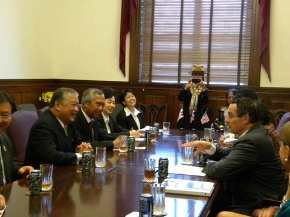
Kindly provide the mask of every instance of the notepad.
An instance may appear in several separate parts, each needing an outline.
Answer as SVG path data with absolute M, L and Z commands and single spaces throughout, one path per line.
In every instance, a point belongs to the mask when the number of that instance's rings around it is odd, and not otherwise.
M 212 193 L 214 188 L 214 183 L 212 182 L 200 181 L 196 181 L 177 179 L 168 179 L 165 183 L 166 186 L 165 191 L 166 193 L 179 194 L 191 195 L 206 196 L 211 196 Z
M 205 176 L 206 174 L 202 172 L 203 168 L 201 167 L 194 166 L 190 165 L 178 165 L 174 166 L 169 166 L 169 169 L 168 173 L 179 174 L 190 175 L 201 176 Z

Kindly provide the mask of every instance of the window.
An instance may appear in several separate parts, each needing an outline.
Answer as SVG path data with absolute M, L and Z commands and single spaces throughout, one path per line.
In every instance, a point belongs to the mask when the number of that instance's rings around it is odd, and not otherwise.
M 170 83 L 174 84 L 185 83 L 190 76 L 190 72 L 193 64 L 203 65 L 207 73 L 205 79 L 209 85 L 250 85 L 251 73 L 258 73 L 259 67 L 253 67 L 255 61 L 259 62 L 255 46 L 257 46 L 255 31 L 257 27 L 256 10 L 257 12 L 257 1 L 253 0 L 185 0 L 140 0 L 140 13 L 137 19 L 138 25 L 139 37 L 138 64 L 136 68 L 138 72 L 138 82 L 151 83 Z

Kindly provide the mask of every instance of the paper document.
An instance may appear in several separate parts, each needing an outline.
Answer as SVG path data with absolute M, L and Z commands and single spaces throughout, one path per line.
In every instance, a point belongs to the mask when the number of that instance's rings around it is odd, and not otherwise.
M 186 180 L 178 179 L 168 179 L 167 183 L 166 181 L 166 185 L 165 192 L 168 193 L 182 194 L 191 195 L 210 196 L 211 196 L 212 192 L 214 188 L 214 184 L 213 182 L 197 181 Z
M 201 172 L 203 168 L 201 167 L 194 166 L 188 165 L 178 165 L 174 166 L 169 166 L 169 168 L 168 173 L 179 174 L 188 175 L 205 176 L 206 174 L 202 172 Z

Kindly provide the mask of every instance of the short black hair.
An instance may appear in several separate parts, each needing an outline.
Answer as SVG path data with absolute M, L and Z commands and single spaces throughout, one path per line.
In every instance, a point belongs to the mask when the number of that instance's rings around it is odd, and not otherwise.
M 100 90 L 104 93 L 105 100 L 106 99 L 108 99 L 112 97 L 115 97 L 115 90 L 111 88 L 104 88 Z
M 258 96 L 254 90 L 245 88 L 240 90 L 239 90 L 237 94 L 235 95 L 234 100 L 238 99 L 236 98 L 241 98 L 245 97 L 250 98 L 254 100 L 258 100 L 259 99 Z
M 2 91 L 0 91 L 0 104 L 2 103 L 6 103 L 6 102 L 10 103 L 12 109 L 11 111 L 12 113 L 16 111 L 17 109 L 16 103 L 13 97 L 6 92 Z
M 132 89 L 127 88 L 123 90 L 119 95 L 119 102 L 123 105 L 121 106 L 125 107 L 125 104 L 123 103 L 125 100 L 126 95 L 129 93 L 132 93 L 135 97 L 135 95 Z

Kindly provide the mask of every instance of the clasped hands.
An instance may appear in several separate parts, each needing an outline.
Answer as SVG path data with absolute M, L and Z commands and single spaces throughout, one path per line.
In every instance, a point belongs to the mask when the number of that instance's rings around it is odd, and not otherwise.
M 76 152 L 81 154 L 85 151 L 89 151 L 94 152 L 94 151 L 90 143 L 82 142 L 81 144 L 77 146 L 76 151 Z

